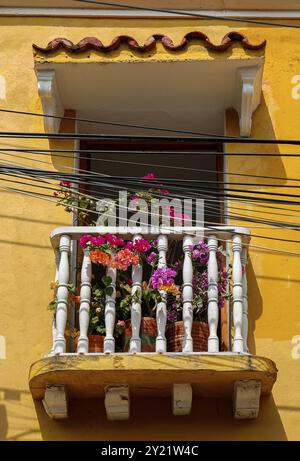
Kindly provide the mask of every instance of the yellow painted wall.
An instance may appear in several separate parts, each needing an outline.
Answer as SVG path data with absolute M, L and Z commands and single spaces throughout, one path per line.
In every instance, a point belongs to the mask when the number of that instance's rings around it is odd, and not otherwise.
M 18 440 L 159 439 L 171 440 L 182 439 L 252 439 L 294 440 L 300 438 L 300 395 L 299 391 L 300 363 L 292 338 L 300 334 L 299 305 L 299 258 L 252 248 L 248 273 L 249 281 L 250 351 L 269 357 L 276 362 L 279 372 L 273 395 L 263 400 L 259 418 L 255 421 L 235 421 L 231 415 L 231 402 L 195 399 L 191 416 L 174 418 L 171 413 L 171 401 L 166 399 L 138 399 L 132 402 L 132 415 L 129 423 L 107 422 L 102 401 L 71 401 L 69 420 L 63 423 L 50 420 L 45 414 L 41 403 L 33 403 L 28 388 L 28 372 L 30 364 L 48 352 L 51 344 L 51 314 L 45 309 L 52 294 L 48 287 L 54 273 L 54 260 L 48 238 L 50 230 L 63 223 L 71 223 L 71 217 L 51 203 L 0 190 L 1 198 L 1 226 L 0 249 L 1 285 L 0 333 L 6 340 L 6 358 L 0 358 L 0 439 Z M 127 33 L 142 43 L 153 33 L 165 33 L 177 43 L 187 31 L 201 30 L 208 34 L 212 41 L 217 42 L 230 30 L 238 30 L 246 34 L 251 42 L 267 41 L 262 103 L 253 120 L 253 136 L 299 138 L 300 101 L 291 98 L 292 77 L 300 73 L 300 30 L 244 25 L 238 26 L 220 21 L 211 22 L 198 20 L 135 20 L 48 18 L 0 18 L 0 74 L 3 78 L 0 107 L 41 112 L 37 88 L 31 44 L 45 45 L 55 37 L 65 37 L 75 42 L 87 36 L 98 36 L 106 45 L 117 35 Z M 300 177 L 300 163 L 296 159 L 280 158 L 235 158 L 228 158 L 227 171 L 287 177 Z M 42 119 L 2 113 L 0 117 L 0 131 L 30 131 L 43 132 Z M 49 143 L 45 140 L 0 139 L 0 147 L 49 147 Z M 176 54 L 176 59 L 197 59 L 208 55 L 212 60 L 215 56 L 193 43 L 188 50 Z M 253 238 L 254 245 L 300 251 L 300 245 Z M 152 53 L 147 59 L 172 59 L 175 53 L 167 53 L 160 44 L 156 53 Z M 50 162 L 45 168 L 65 169 L 66 163 L 61 159 L 62 167 L 49 156 L 38 156 L 41 161 Z M 237 134 L 237 120 L 234 114 L 228 113 L 227 126 L 229 134 Z M 275 152 L 297 152 L 297 148 L 256 146 L 262 151 Z M 141 59 L 123 48 L 118 54 L 118 60 Z M 298 232 L 282 232 L 275 230 L 271 235 L 297 239 Z M 238 44 L 232 53 L 228 51 L 224 56 L 248 56 Z M 92 53 L 92 59 L 109 60 L 116 58 L 115 52 L 102 58 Z M 63 54 L 54 58 L 67 60 L 73 59 Z M 256 147 L 243 145 L 244 150 L 253 151 Z M 10 158 L 33 166 L 34 162 Z M 255 229 L 253 233 L 263 235 L 264 229 Z M 242 148 L 227 146 L 228 151 Z M 63 143 L 64 147 L 71 147 L 71 143 Z M 0 153 L 1 160 L 9 158 Z

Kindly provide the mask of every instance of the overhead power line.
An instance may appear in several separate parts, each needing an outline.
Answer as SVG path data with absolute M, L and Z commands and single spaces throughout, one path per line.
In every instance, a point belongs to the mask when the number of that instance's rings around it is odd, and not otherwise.
M 248 201 L 235 200 L 236 203 L 241 203 L 246 205 L 251 204 L 252 207 L 256 207 L 255 213 L 262 214 L 266 214 L 282 216 L 291 217 L 299 217 L 294 213 L 299 211 L 293 209 L 260 205 L 259 205 L 248 200 Z M 227 203 L 227 209 L 239 210 L 244 212 L 251 211 L 244 208 L 235 207 L 220 199 L 209 199 L 205 202 L 216 202 L 220 208 L 220 203 Z M 285 213 L 272 212 L 264 210 L 258 210 L 257 207 L 262 208 L 268 208 L 289 211 L 293 212 L 293 215 Z M 3 155 L 24 160 L 32 161 L 32 158 L 17 155 L 9 153 L 3 153 Z M 57 167 L 61 167 L 70 170 L 74 171 L 73 167 L 68 166 L 61 164 L 56 164 Z M 49 165 L 52 165 L 52 163 L 41 160 L 34 159 L 33 161 Z M 19 162 L 11 161 L 12 164 L 15 164 L 23 167 L 27 167 L 28 165 Z M 78 171 L 79 175 L 82 172 L 88 172 L 88 170 L 84 170 L 79 168 Z M 96 172 L 92 172 L 96 176 L 100 176 L 100 174 Z M 95 190 L 89 188 L 90 193 Z M 206 170 L 199 170 L 202 171 L 206 171 Z M 207 170 L 208 172 L 212 170 Z
M 146 149 L 132 150 L 109 150 L 103 149 L 99 150 L 95 149 L 59 149 L 15 148 L 8 148 L 4 147 L 0 149 L 1 151 L 16 152 L 25 152 L 40 155 L 50 153 L 53 157 L 72 158 L 71 156 L 57 155 L 55 153 L 74 153 L 79 154 L 84 153 L 88 154 L 92 153 L 97 154 L 118 154 L 126 156 L 129 155 L 144 155 L 142 154 L 151 155 L 185 155 L 206 156 L 213 155 L 259 157 L 300 157 L 300 153 L 293 154 L 289 153 L 255 152 L 224 152 L 212 150 L 207 151 L 199 150 L 165 150 L 167 149 L 159 150 L 150 150 Z M 263 177 L 267 176 L 249 175 L 240 173 L 241 176 Z M 289 179 L 287 178 L 283 178 L 269 177 L 272 179 Z M 87 157 L 90 158 L 97 161 L 98 157 Z M 105 159 L 105 161 L 113 161 L 109 159 Z M 234 175 L 238 173 L 226 173 Z M 218 172 L 222 174 L 227 174 L 224 172 Z M 272 141 L 272 143 L 276 143 L 277 141 Z M 260 139 L 256 141 L 259 143 Z M 183 142 L 183 139 L 179 140 Z M 80 157 L 86 159 L 86 157 Z M 206 169 L 201 171 L 207 171 Z M 1 138 L 1 131 L 0 136 Z
M 238 214 L 234 215 L 232 213 L 229 217 L 236 220 L 250 222 L 254 222 L 272 225 L 274 224 L 276 227 L 293 229 L 294 230 L 299 230 L 299 228 L 290 226 L 293 223 L 278 222 L 278 221 L 262 219 L 255 219 L 247 217 L 243 215 Z M 34 181 L 52 184 L 47 181 L 38 179 L 32 179 L 33 174 L 28 174 L 30 177 L 30 181 Z M 19 178 L 23 176 L 19 174 L 6 173 L 6 175 Z M 98 200 L 98 197 L 94 197 L 86 194 L 82 194 L 87 197 Z M 110 187 L 105 186 L 105 192 L 107 195 L 107 189 L 110 189 Z M 19 184 L 33 185 L 23 182 Z M 216 209 L 216 207 L 208 206 L 210 208 Z M 35 186 L 44 188 L 48 187 L 40 186 Z M 3 179 L 5 181 L 11 182 L 12 181 Z M 51 187 L 50 190 L 57 190 Z M 185 198 L 181 194 L 180 198 Z M 78 194 L 78 190 L 74 193 Z M 217 214 L 214 215 L 217 216 Z M 281 239 L 276 239 L 279 240 Z
M 215 173 L 225 176 L 234 176 L 254 178 L 279 180 L 300 182 L 300 178 L 292 178 L 288 177 L 272 176 L 249 174 L 207 169 L 191 168 L 180 166 L 169 165 L 126 161 L 107 158 L 93 157 L 92 155 L 86 156 L 80 156 L 80 159 L 98 161 L 109 163 L 117 163 L 141 166 L 164 168 L 198 172 Z M 0 152 L 6 155 L 12 155 L 6 152 L 31 153 L 37 155 L 50 156 L 56 158 L 63 158 L 72 159 L 71 155 L 60 155 L 59 152 L 66 153 L 87 153 L 91 154 L 96 153 L 123 153 L 120 151 L 108 151 L 89 149 L 47 149 L 25 148 L 0 148 Z M 231 154 L 220 152 L 211 152 L 204 152 L 210 155 L 214 154 L 217 155 L 231 155 Z M 245 153 L 234 153 L 232 155 L 252 155 Z M 272 153 L 265 153 L 266 156 L 272 156 Z M 32 156 L 31 160 L 37 162 L 40 160 L 36 160 Z M 149 153 L 158 153 L 156 150 Z M 190 154 L 187 152 L 181 152 L 183 154 Z M 283 156 L 286 154 L 275 154 L 278 155 Z M 164 152 L 167 154 L 172 154 L 174 153 Z
M 204 192 L 210 194 L 231 196 L 239 198 L 244 196 L 231 194 L 231 192 L 240 192 L 246 194 L 255 194 L 255 198 L 251 195 L 251 199 L 259 200 L 258 199 L 257 195 L 263 195 L 279 197 L 300 198 L 300 195 L 283 193 L 243 189 L 232 188 L 228 187 L 224 188 L 224 193 L 216 188 L 207 187 L 204 189 L 201 185 L 201 181 L 195 180 L 189 180 L 174 178 L 155 178 L 155 181 L 164 181 L 165 185 L 172 190 L 182 190 L 187 187 L 188 187 L 189 192 Z M 104 175 L 99 180 L 99 185 L 110 183 L 115 185 L 115 187 L 122 187 L 123 189 L 128 186 L 138 186 L 144 189 L 156 185 L 153 180 L 145 178 L 138 178 L 130 176 Z M 26 167 L 18 167 L 17 169 L 26 173 L 33 171 L 36 172 L 45 177 L 59 178 L 64 177 L 68 180 L 77 182 L 77 180 L 82 181 L 83 179 L 88 183 L 95 179 L 94 175 L 90 172 L 79 175 L 75 173 L 67 173 L 34 168 L 34 169 Z M 17 167 L 6 164 L 0 168 L 0 173 L 3 171 L 14 171 Z M 264 197 L 263 200 L 267 201 L 270 200 Z M 230 191 L 230 195 L 226 193 Z M 270 199 L 275 201 L 277 199 Z
M 206 143 L 222 143 L 261 144 L 266 144 L 270 145 L 274 144 L 279 145 L 300 145 L 300 140 L 294 139 L 280 139 L 252 138 L 221 136 L 202 136 L 200 132 L 198 137 L 176 137 L 160 136 L 134 135 L 107 135 L 91 133 L 93 134 L 83 133 L 84 134 L 65 133 L 44 133 L 22 132 L 0 131 L 0 138 L 29 139 L 77 139 L 110 141 L 113 140 L 124 140 L 155 141 L 175 141 L 181 143 L 182 145 L 186 142 L 200 141 Z M 169 153 L 182 155 L 183 151 L 177 151 L 173 150 L 169 152 L 164 150 L 156 151 L 140 150 L 142 151 L 118 151 L 119 154 L 126 153 L 140 154 L 141 152 L 146 153 Z M 233 155 L 276 156 L 300 157 L 300 154 L 280 154 L 256 153 L 250 154 L 236 153 L 226 153 L 226 155 Z M 199 155 L 201 152 L 190 151 L 187 153 Z M 217 154 L 219 152 L 213 152 Z
M 158 12 L 176 15 L 191 17 L 196 17 L 204 19 L 215 19 L 227 21 L 232 22 L 243 23 L 247 23 L 261 25 L 281 27 L 290 28 L 300 28 L 300 26 L 288 24 L 281 24 L 269 21 L 264 21 L 252 19 L 245 18 L 241 19 L 233 17 L 222 17 L 215 15 L 203 13 L 190 12 L 186 10 L 179 10 L 160 8 L 156 8 L 146 7 L 142 6 L 123 3 L 111 2 L 106 2 L 95 0 L 72 0 L 74 1 L 87 4 L 96 4 L 106 6 L 110 6 L 128 9 L 144 11 Z
M 58 116 L 33 112 L 13 110 L 11 109 L 5 109 L 1 108 L 0 112 L 6 113 L 10 113 L 22 115 L 36 116 L 39 117 L 57 119 L 63 120 L 78 121 L 84 123 L 90 123 L 103 125 L 123 127 L 141 129 L 146 130 L 144 129 L 155 131 L 161 131 L 173 133 L 178 133 L 194 135 L 199 135 L 199 133 L 194 131 L 186 130 L 182 130 L 160 127 L 156 127 L 143 125 L 123 123 L 119 122 L 115 122 L 104 120 L 90 119 L 77 117 L 65 116 Z M 210 136 L 219 136 L 212 133 L 202 133 L 203 135 Z
M 0 188 L 6 190 L 31 196 L 32 197 L 41 199 L 49 201 L 53 203 L 54 202 L 55 203 L 56 201 L 52 199 L 46 194 L 34 193 L 20 189 L 11 187 L 4 186 L 0 186 Z M 244 244 L 245 246 L 254 248 L 267 251 L 300 256 L 300 252 L 294 252 L 292 251 L 273 248 L 250 244 Z M 217 227 L 213 227 L 207 226 L 206 228 L 213 231 L 217 231 L 220 229 Z M 231 240 L 229 239 L 223 239 L 219 238 L 218 240 L 221 242 L 231 242 Z M 231 234 L 235 233 L 231 231 L 227 231 Z
M 275 228 L 278 228 L 293 230 L 300 230 L 300 224 L 280 222 L 278 221 L 262 219 L 256 219 L 239 214 L 231 214 L 233 213 L 224 215 L 224 216 L 238 221 L 243 221 L 249 223 L 249 222 L 266 224 L 269 226 L 275 225 Z M 26 183 L 23 181 L 15 181 L 7 179 L 1 178 L 0 179 L 7 182 L 15 182 L 22 185 L 31 186 L 47 189 L 54 191 L 58 191 L 57 187 L 41 186 L 34 184 L 30 183 Z M 211 209 L 215 211 L 218 210 L 218 206 L 210 206 L 205 203 L 205 209 L 208 210 L 210 215 L 221 217 L 219 213 L 213 213 L 209 210 Z M 99 197 L 94 196 L 87 194 L 82 194 L 76 190 L 72 189 L 72 193 L 76 195 L 82 195 L 88 198 L 95 200 L 99 200 Z M 31 175 L 29 180 L 35 182 L 46 184 L 53 186 L 53 184 L 46 180 L 37 179 Z M 6 173 L 7 176 L 21 179 L 25 176 L 10 173 Z M 114 197 L 112 193 L 107 190 L 111 188 L 105 188 L 105 194 L 111 196 L 109 197 Z M 154 197 L 162 197 L 157 194 L 153 193 Z M 67 190 L 66 186 L 61 189 Z M 85 211 L 89 211 L 86 208 Z M 256 226 L 250 226 L 253 227 L 258 227 Z M 174 198 L 179 198 L 175 196 Z M 121 205 L 116 205 L 119 207 Z

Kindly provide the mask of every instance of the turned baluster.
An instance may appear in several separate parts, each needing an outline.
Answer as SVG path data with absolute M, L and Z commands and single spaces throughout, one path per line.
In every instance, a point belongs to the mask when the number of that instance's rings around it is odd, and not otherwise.
M 242 332 L 244 347 L 243 346 L 244 352 L 248 352 L 248 305 L 247 282 L 247 277 L 246 270 L 247 260 L 247 256 L 248 252 L 246 247 L 243 247 L 241 257 L 242 269 L 243 303 L 242 329 Z
M 107 286 L 112 289 L 112 293 L 106 295 L 105 312 L 105 325 L 106 335 L 104 341 L 104 353 L 113 353 L 115 350 L 115 340 L 113 335 L 114 331 L 116 313 L 115 310 L 116 286 L 116 282 L 117 270 L 109 266 L 106 273 L 107 277 L 110 277 L 111 283 Z
M 193 341 L 191 333 L 192 329 L 193 315 L 192 299 L 193 301 L 193 273 L 192 256 L 191 249 L 193 245 L 193 237 L 188 235 L 183 237 L 183 249 L 184 253 L 183 274 L 183 288 L 182 292 L 183 312 L 184 333 L 183 346 L 182 351 L 186 353 L 193 352 Z
M 167 295 L 165 291 L 160 291 L 161 301 L 157 304 L 156 315 L 157 329 L 156 348 L 156 352 L 163 353 L 167 351 L 165 332 L 166 328 L 167 316 Z M 166 256 L 168 245 L 168 241 L 167 236 L 163 235 L 159 235 L 157 247 L 159 252 L 158 268 L 163 268 L 167 267 Z
M 52 326 L 52 348 L 50 352 L 50 354 L 54 354 L 55 347 L 56 331 L 56 314 L 53 315 Z M 54 278 L 55 284 L 58 282 L 59 272 L 59 265 L 61 256 L 59 250 L 56 250 L 55 253 L 55 262 L 56 266 L 55 279 Z M 56 292 L 56 286 L 55 288 L 55 294 Z
M 89 321 L 90 302 L 91 296 L 91 288 L 92 266 L 90 258 L 90 253 L 88 249 L 84 249 L 84 255 L 82 264 L 81 277 L 80 302 L 79 315 L 79 319 L 80 335 L 78 340 L 77 353 L 88 353 L 89 344 L 87 334 L 88 333 Z
M 132 286 L 131 293 L 132 297 L 131 310 L 131 325 L 132 333 L 130 343 L 130 349 L 129 349 L 131 353 L 137 353 L 141 352 L 141 345 L 140 330 L 142 314 L 141 298 L 142 296 L 142 282 L 143 268 L 141 264 L 139 264 L 132 267 Z M 138 234 L 134 237 L 133 241 L 143 238 Z
M 60 258 L 58 276 L 58 281 L 59 283 L 57 291 L 56 325 L 56 332 L 54 352 L 57 354 L 65 352 L 66 348 L 65 334 L 65 330 L 67 319 L 68 300 L 69 292 L 68 288 L 69 280 L 69 274 L 70 270 L 69 265 L 69 258 L 71 238 L 67 235 L 62 235 L 60 239 L 59 252 L 60 250 Z
M 233 350 L 235 352 L 243 352 L 244 348 L 244 343 L 242 333 L 243 309 L 243 284 L 242 269 L 241 256 L 242 246 L 241 235 L 236 234 L 233 236 L 232 243 L 233 258 L 232 273 L 233 297 L 233 321 L 234 327 Z
M 208 281 L 208 319 L 209 329 L 208 348 L 208 352 L 213 352 L 211 353 L 219 352 L 219 339 L 217 335 L 218 319 L 219 315 L 218 304 L 218 267 L 216 254 L 218 247 L 218 242 L 217 237 L 213 235 L 208 238 L 208 242 L 209 258 L 207 267 Z

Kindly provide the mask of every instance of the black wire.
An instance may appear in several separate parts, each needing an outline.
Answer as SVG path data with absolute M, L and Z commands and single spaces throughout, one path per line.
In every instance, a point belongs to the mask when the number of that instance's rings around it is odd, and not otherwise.
M 125 155 L 138 154 L 136 155 L 145 154 L 149 154 L 153 155 L 157 154 L 170 155 L 187 155 L 206 156 L 213 155 L 236 156 L 245 156 L 252 157 L 250 156 L 283 157 L 300 157 L 300 153 L 293 154 L 287 153 L 269 153 L 265 152 L 261 153 L 251 152 L 252 153 L 244 152 L 219 152 L 214 150 L 206 151 L 186 151 L 182 150 L 178 151 L 166 150 L 107 150 L 81 149 L 46 149 L 24 148 L 4 148 L 0 148 L 0 151 L 33 153 L 39 155 L 47 155 L 47 153 L 80 153 L 112 154 L 121 154 Z M 103 160 L 96 157 L 79 157 L 84 159 Z M 267 176 L 263 176 L 240 174 L 241 176 L 260 177 L 267 178 Z M 69 156 L 51 154 L 54 157 L 73 158 Z M 272 179 L 289 179 L 287 178 L 283 178 L 269 177 Z M 238 173 L 233 173 L 219 172 L 223 174 L 236 174 Z M 200 170 L 204 172 L 209 170 Z
M 176 181 L 178 184 L 182 181 L 189 183 L 204 184 L 215 184 L 225 186 L 229 185 L 233 186 L 262 187 L 289 188 L 290 189 L 299 189 L 300 185 L 295 185 L 262 183 L 237 182 L 220 181 L 210 180 L 182 179 L 184 180 L 173 178 L 174 179 L 164 178 L 154 178 L 162 181 Z M 97 173 L 90 170 L 82 170 L 80 171 L 84 171 L 88 174 L 92 175 Z M 241 190 L 239 189 L 225 189 L 228 190 Z M 68 156 L 63 156 L 69 159 L 71 158 Z M 300 181 L 295 179 L 291 179 L 289 180 Z M 2 152 L 2 149 L 0 149 L 0 152 Z M 194 172 L 195 170 L 190 169 Z M 22 158 L 21 156 L 17 158 Z M 273 177 L 269 179 L 274 179 Z M 263 193 L 262 191 L 258 193 Z M 121 177 L 124 178 L 124 176 Z M 218 171 L 213 171 L 216 172 Z
M 264 219 L 252 219 L 239 214 L 228 214 L 224 216 L 231 219 L 235 219 L 241 221 L 273 225 L 280 228 L 289 228 L 290 230 L 299 230 L 300 228 L 297 224 Z M 22 182 L 18 181 L 19 184 L 27 185 L 51 190 L 58 191 L 59 189 L 55 187 L 35 186 L 34 184 Z M 23 175 L 19 175 L 10 173 L 5 174 L 10 177 L 23 178 Z M 31 176 L 31 181 L 37 182 L 41 182 L 52 185 L 52 183 L 38 179 L 34 179 L 33 180 Z M 206 204 L 207 209 L 211 208 L 217 210 L 221 208 L 217 206 L 209 206 Z M 89 198 L 90 198 L 95 200 L 99 198 L 86 194 L 82 194 Z M 80 195 L 81 193 L 72 189 L 72 193 L 74 194 Z M 210 214 L 216 216 L 220 217 L 220 214 L 214 214 L 210 212 Z M 15 182 L 17 181 L 12 181 L 0 178 L 5 181 L 11 182 Z M 290 229 L 291 224 L 295 224 L 293 229 Z M 108 190 L 105 190 L 106 195 Z M 114 195 L 110 193 L 111 197 Z M 157 194 L 157 196 L 162 197 Z M 173 198 L 178 198 L 177 196 Z
M 264 144 L 273 144 L 300 145 L 300 140 L 286 139 L 273 140 L 262 138 L 254 138 L 236 137 L 232 138 L 227 136 L 202 136 L 200 133 L 198 137 L 180 137 L 155 136 L 139 135 L 111 135 L 93 134 L 55 133 L 11 132 L 2 131 L 0 134 L 0 138 L 29 139 L 75 139 L 98 140 L 132 140 L 134 139 L 148 141 L 154 140 L 175 141 L 182 145 L 186 142 L 198 141 L 212 143 L 210 142 L 229 143 Z M 300 157 L 300 154 L 266 154 L 253 153 L 252 155 L 258 156 L 262 155 L 271 156 L 279 156 Z M 146 150 L 142 151 L 116 151 L 119 153 L 151 153 Z M 173 153 L 182 155 L 181 151 L 156 151 L 152 153 Z M 224 155 L 251 155 L 248 153 L 227 153 Z M 189 154 L 192 153 L 199 155 L 199 152 L 190 151 Z M 112 151 L 107 152 L 111 153 Z
M 281 213 L 271 212 L 259 210 L 256 209 L 255 212 L 258 213 L 277 215 L 283 216 L 294 217 L 294 215 L 285 214 Z M 32 160 L 32 158 L 25 157 L 12 154 L 4 154 L 11 156 L 16 157 L 23 160 Z M 275 209 L 281 209 L 285 211 L 299 212 L 298 211 L 298 210 L 275 207 Z M 245 211 L 245 209 L 236 207 L 230 206 L 230 209 L 240 210 L 241 211 Z M 274 207 L 252 204 L 263 208 L 269 208 L 273 209 Z M 51 164 L 51 162 L 47 162 L 40 160 L 35 160 L 33 161 L 49 164 Z M 95 191 L 96 190 L 88 188 L 90 193 L 97 192 L 98 194 L 99 190 Z M 11 162 L 13 163 L 20 166 L 27 166 L 18 162 Z M 216 202 L 219 204 L 220 200 L 211 200 L 209 201 Z M 88 170 L 85 170 L 79 169 L 79 175 L 81 171 L 88 172 Z M 94 175 L 97 175 L 97 172 L 93 172 Z M 60 166 L 65 167 L 65 165 L 57 165 Z M 68 168 L 73 170 L 74 169 L 71 167 Z M 206 170 L 210 172 L 214 170 Z M 238 202 L 243 203 L 243 200 Z M 172 197 L 169 194 L 168 197 Z M 226 209 L 229 209 L 228 205 Z M 250 203 L 252 202 L 247 201 Z M 189 197 L 184 197 L 187 198 Z M 207 202 L 206 205 L 207 207 Z
M 0 172 L 9 171 L 17 171 L 29 174 L 38 174 L 43 177 L 51 178 L 61 180 L 66 179 L 79 184 L 83 179 L 88 184 L 93 184 L 99 186 L 107 186 L 107 184 L 115 188 L 119 188 L 128 189 L 128 186 L 137 186 L 144 188 L 149 188 L 149 184 L 153 186 L 153 182 L 152 184 L 143 180 L 138 180 L 135 178 L 127 178 L 116 176 L 103 177 L 96 182 L 92 181 L 96 178 L 85 177 L 88 175 L 82 174 L 78 175 L 39 169 L 32 169 L 28 168 L 5 165 L 0 167 Z M 195 189 L 189 186 L 188 188 L 190 196 L 205 198 L 208 196 L 219 197 L 231 197 L 239 199 L 244 198 L 249 200 L 249 197 L 239 194 L 228 194 L 227 191 L 233 189 L 228 189 L 224 192 L 209 188 L 204 189 L 199 187 Z M 300 203 L 291 200 L 285 201 L 283 200 L 263 198 L 250 196 L 252 201 L 261 202 L 265 203 L 266 202 L 286 204 L 295 204 L 299 206 Z M 288 197 L 297 198 L 300 196 L 293 194 L 283 194 L 259 191 L 255 191 L 255 194 L 271 195 Z M 177 190 L 181 191 L 185 189 L 172 184 L 167 186 L 172 190 Z M 247 190 L 239 190 L 238 192 L 250 193 Z M 198 194 L 194 194 L 196 190 Z M 254 194 L 251 190 L 250 194 Z
M 262 208 L 273 209 L 278 209 L 286 211 L 297 212 L 297 210 L 284 208 L 276 206 L 274 207 L 269 205 L 261 204 L 265 202 L 261 200 L 257 204 L 252 197 L 252 200 L 249 200 L 249 197 L 245 198 L 239 195 L 238 198 L 231 198 L 231 201 L 236 201 L 240 203 L 250 203 L 254 206 Z M 193 193 L 193 197 L 197 197 L 204 198 L 208 201 L 220 201 L 219 197 L 216 199 L 209 199 L 207 195 L 201 194 L 197 194 Z M 92 184 L 99 186 L 99 181 L 91 183 L 91 180 L 87 181 L 82 181 L 82 175 L 81 174 L 77 177 L 81 178 L 80 181 L 81 185 L 83 183 L 91 185 Z M 37 169 L 30 170 L 29 171 L 34 171 L 34 174 L 38 174 L 35 172 L 44 171 Z M 66 179 L 70 179 L 70 177 L 59 177 L 58 180 Z M 294 203 L 296 202 L 287 201 L 287 204 Z M 113 190 L 116 187 L 113 183 Z M 25 173 L 28 172 L 28 168 L 27 167 Z M 116 185 L 120 188 L 120 183 Z M 131 190 L 135 193 L 135 188 Z M 76 182 L 73 178 L 73 182 L 77 183 Z M 179 188 L 180 192 L 183 189 Z M 264 200 L 267 202 L 269 199 Z M 104 184 L 101 184 L 103 188 Z M 182 194 L 181 197 L 185 197 Z M 107 184 L 105 186 L 107 189 Z M 189 196 L 185 198 L 190 198 Z M 56 178 L 52 178 L 55 180 Z M 128 185 L 127 188 L 128 190 Z M 272 213 L 275 214 L 277 213 Z
M 250 235 L 253 237 L 269 240 L 274 240 L 281 241 L 289 243 L 300 243 L 300 240 L 288 239 L 281 238 L 268 236 L 264 236 L 253 234 Z M 52 188 L 43 186 L 34 186 L 34 185 L 22 182 L 2 179 L 3 180 L 7 182 L 12 182 L 16 184 L 19 184 L 32 186 L 40 188 L 53 190 Z M 18 189 L 14 188 L 14 190 L 18 190 L 22 192 L 29 192 L 32 194 L 40 196 L 52 198 L 53 200 L 53 196 L 48 194 L 44 194 L 36 192 L 25 191 L 21 189 Z M 205 225 L 205 228 L 211 230 L 221 230 L 217 227 L 213 227 Z M 228 231 L 229 233 L 233 234 L 236 232 L 230 231 Z M 90 211 L 92 210 L 84 209 L 83 210 L 91 212 Z M 74 206 L 74 208 L 78 208 L 80 209 L 82 208 Z M 300 225 L 299 228 L 293 230 L 300 230 Z M 244 220 L 240 220 L 238 221 L 242 221 Z M 149 214 L 148 212 L 145 213 Z M 191 220 L 194 221 L 196 220 Z
M 97 124 L 113 126 L 142 129 L 147 129 L 155 131 L 162 131 L 174 133 L 178 133 L 196 135 L 200 133 L 186 130 L 178 130 L 167 128 L 154 127 L 150 126 L 133 124 L 129 124 L 118 122 L 112 122 L 100 120 L 75 117 L 65 116 L 58 116 L 33 112 L 22 111 L 7 109 L 0 109 L 0 112 L 10 113 L 22 115 L 26 115 L 42 117 L 47 118 L 68 120 L 75 121 L 80 121 L 80 122 Z M 212 133 L 201 133 L 201 135 L 210 136 L 220 136 Z
M 75 150 L 43 149 L 16 148 L 0 148 L 0 151 L 5 155 L 11 155 L 5 152 L 17 152 L 32 153 L 38 155 L 43 155 L 52 157 L 73 159 L 73 157 L 66 155 L 58 155 L 51 152 L 59 152 L 80 153 L 84 152 L 89 153 L 103 153 L 103 151 L 95 150 Z M 255 178 L 266 179 L 274 179 L 279 180 L 300 182 L 300 178 L 295 178 L 272 176 L 257 175 L 240 173 L 232 173 L 223 171 L 192 168 L 186 168 L 176 167 L 176 169 L 212 173 L 216 173 L 228 176 L 238 176 Z M 89 160 L 107 162 L 136 165 L 141 166 L 147 166 L 163 168 L 169 168 L 174 169 L 174 166 L 168 165 L 148 164 L 131 162 L 127 161 L 107 159 L 89 156 L 89 157 L 80 156 L 80 159 L 85 160 Z M 212 155 L 212 153 L 218 155 L 228 155 L 227 153 L 217 152 L 210 152 L 206 154 Z M 119 151 L 108 151 L 105 153 L 119 153 Z M 30 159 L 33 161 L 38 161 L 33 158 Z M 245 155 L 245 153 L 241 153 L 240 155 Z M 272 155 L 270 152 L 267 156 Z M 158 152 L 150 152 L 154 154 Z M 185 151 L 180 153 L 185 154 Z M 286 154 L 280 154 L 281 156 Z
M 204 19 L 215 19 L 233 22 L 257 24 L 260 25 L 269 25 L 279 27 L 296 28 L 300 28 L 300 26 L 298 26 L 287 24 L 280 24 L 269 21 L 263 21 L 252 19 L 240 19 L 232 17 L 222 17 L 215 15 L 190 12 L 183 10 L 166 9 L 160 8 L 156 8 L 137 6 L 127 4 L 123 3 L 110 2 L 106 2 L 94 0 L 95 1 L 87 0 L 72 0 L 74 1 L 83 3 L 104 5 L 108 6 L 119 7 L 129 9 L 139 10 L 146 11 L 159 12 L 183 16 L 194 17 L 198 17 Z
M 189 191 L 201 191 L 208 192 L 212 191 L 218 194 L 222 193 L 214 188 L 206 187 L 206 189 L 199 187 L 196 188 L 191 186 L 191 181 L 195 185 L 205 183 L 207 181 L 190 180 L 167 178 L 155 178 L 155 181 L 128 176 L 101 176 L 101 182 L 116 182 L 119 187 L 120 183 L 134 185 L 138 185 L 143 188 L 156 187 L 158 181 L 164 181 L 168 187 L 176 188 L 182 190 L 182 187 L 178 188 L 177 185 L 189 188 Z M 225 187 L 224 192 L 240 192 L 250 194 L 256 193 L 254 194 L 273 196 L 295 198 L 300 198 L 300 195 L 283 193 L 260 191 L 256 190 L 254 191 L 250 191 L 246 189 L 240 189 Z M 95 176 L 90 173 L 76 174 L 63 173 L 63 174 L 76 179 L 80 176 L 81 180 L 85 179 L 88 183 L 90 178 L 95 179 Z M 28 172 L 32 169 L 25 167 L 16 167 L 8 164 L 0 167 L 0 173 L 4 168 L 7 169 L 17 170 Z M 38 169 L 33 169 L 33 171 L 37 171 L 42 174 L 53 176 L 57 176 L 57 172 L 53 171 Z M 290 186 L 292 187 L 299 188 L 299 186 Z M 177 186 L 174 186 L 174 181 Z

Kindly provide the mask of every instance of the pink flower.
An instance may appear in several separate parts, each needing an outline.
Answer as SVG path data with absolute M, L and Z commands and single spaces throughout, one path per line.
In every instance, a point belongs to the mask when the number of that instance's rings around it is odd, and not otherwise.
M 123 320 L 119 320 L 117 323 L 117 325 L 123 328 L 125 327 L 125 321 Z
M 143 179 L 154 179 L 155 177 L 154 173 L 152 172 L 148 172 L 144 177 L 143 175 Z
M 164 195 L 168 195 L 170 193 L 169 190 L 165 189 L 161 189 L 160 192 Z
M 131 200 L 142 200 L 142 198 L 138 196 L 135 195 L 131 197 Z
M 89 234 L 86 234 L 82 236 L 79 241 L 81 247 L 85 247 L 88 242 L 90 242 L 93 237 Z
M 105 236 L 105 240 L 112 245 L 120 247 L 123 247 L 125 244 L 124 240 L 120 238 L 115 235 L 107 233 Z
M 147 257 L 146 259 L 148 264 L 150 264 L 151 265 L 154 259 L 157 255 L 155 252 L 151 252 Z
M 190 222 L 191 220 L 190 216 L 189 215 L 175 212 L 174 208 L 170 208 L 170 217 L 177 219 L 184 222 Z
M 67 181 L 63 180 L 65 181 L 60 181 L 60 185 L 63 187 L 69 187 L 67 188 L 71 187 L 71 182 L 69 181 Z
M 101 236 L 97 236 L 99 237 L 92 237 L 90 240 L 91 244 L 95 246 L 99 246 L 105 243 L 105 239 Z
M 134 248 L 134 243 L 132 241 L 128 241 L 126 244 L 126 248 L 132 251 Z
M 151 248 L 151 246 L 147 240 L 143 239 L 136 239 L 134 243 L 135 250 L 139 253 L 143 253 L 147 251 Z

